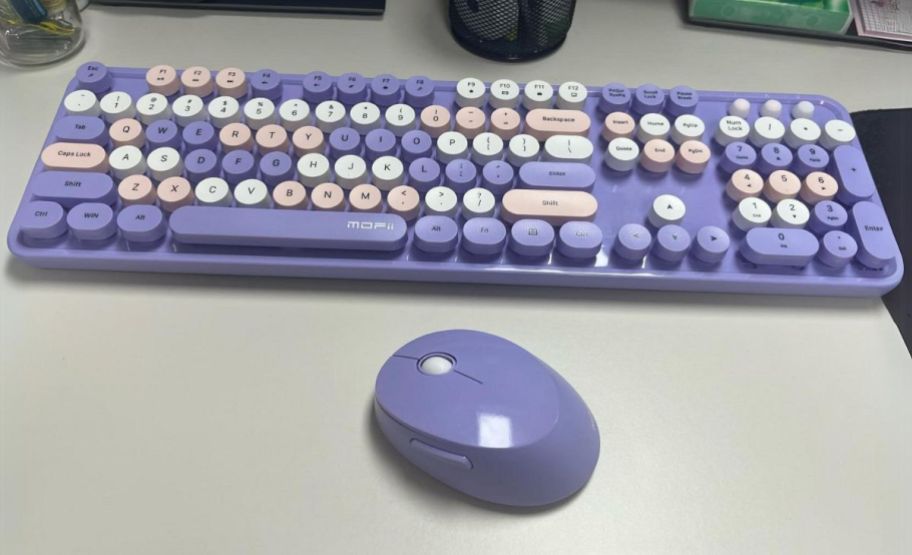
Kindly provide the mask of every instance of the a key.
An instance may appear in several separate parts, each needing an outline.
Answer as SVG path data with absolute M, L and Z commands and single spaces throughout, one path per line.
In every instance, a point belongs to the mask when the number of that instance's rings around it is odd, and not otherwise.
M 519 86 L 516 82 L 509 79 L 498 79 L 491 84 L 490 91 L 490 95 L 488 101 L 491 106 L 496 109 L 503 108 L 508 108 L 512 109 L 517 106 L 521 92 Z
M 519 170 L 519 182 L 521 187 L 531 189 L 578 190 L 591 191 L 594 185 L 596 177 L 595 173 L 589 165 L 580 163 L 566 162 L 530 162 L 521 166 Z
M 521 117 L 518 112 L 510 108 L 498 108 L 491 114 L 490 123 L 490 131 L 494 133 L 503 139 L 508 140 L 520 132 L 522 121 Z
M 384 74 L 374 77 L 371 81 L 371 100 L 380 107 L 387 107 L 400 102 L 402 94 L 400 80 L 393 76 L 388 74 Z
M 727 111 L 728 115 L 746 119 L 750 113 L 751 107 L 750 101 L 744 98 L 737 98 L 729 104 Z
M 416 115 L 414 109 L 410 106 L 406 104 L 395 104 L 387 108 L 385 113 L 386 127 L 394 133 L 397 137 L 401 137 L 410 130 L 414 129 L 415 125 Z
M 820 127 L 812 120 L 804 118 L 796 118 L 791 121 L 787 128 L 785 136 L 785 143 L 792 148 L 796 149 L 802 145 L 807 144 L 814 144 L 820 139 L 821 135 Z
M 752 144 L 759 148 L 767 144 L 781 142 L 785 135 L 785 127 L 782 122 L 775 118 L 764 116 L 754 121 L 754 123 L 750 130 L 749 139 Z
M 432 187 L 425 195 L 424 202 L 426 214 L 452 217 L 456 214 L 458 200 L 455 192 L 448 187 L 442 186 Z
M 820 249 L 817 256 L 821 263 L 836 269 L 844 268 L 857 254 L 858 248 L 857 242 L 847 233 L 837 230 L 833 230 L 826 233 L 821 240 Z
M 770 174 L 767 179 L 764 194 L 767 199 L 772 202 L 777 203 L 783 200 L 797 197 L 801 188 L 801 180 L 793 173 L 786 170 L 777 170 Z
M 602 112 L 607 113 L 618 112 L 622 113 L 627 112 L 630 106 L 632 97 L 629 89 L 621 83 L 610 83 L 602 88 L 599 100 L 599 107 Z
M 821 172 L 810 172 L 805 178 L 799 194 L 802 200 L 811 205 L 813 205 L 825 200 L 832 200 L 838 193 L 838 185 L 835 179 L 827 173 Z
M 457 159 L 466 158 L 468 146 L 468 141 L 464 135 L 456 131 L 447 131 L 440 135 L 437 140 L 437 157 L 440 162 L 445 164 Z
M 147 93 L 139 98 L 136 103 L 136 113 L 139 120 L 143 123 L 147 125 L 157 120 L 164 119 L 168 119 L 171 115 L 171 109 L 168 101 L 166 97 L 159 93 Z
M 424 108 L 421 113 L 420 118 L 420 128 L 434 138 L 437 138 L 450 129 L 451 116 L 449 110 L 442 106 L 438 105 L 432 105 Z
M 88 90 L 96 93 L 100 93 L 109 89 L 113 80 L 111 73 L 105 65 L 98 62 L 93 61 L 82 64 L 77 70 L 76 76 L 78 88 Z
M 815 236 L 811 233 L 802 229 L 774 228 L 756 228 L 748 231 L 742 244 L 740 251 L 744 258 L 757 265 L 771 265 L 804 267 L 813 260 L 819 249 L 819 244 Z
M 223 127 L 219 133 L 219 140 L 225 152 L 229 152 L 235 150 L 242 150 L 249 151 L 253 149 L 254 143 L 253 135 L 250 129 L 247 125 L 240 123 L 232 123 Z
M 508 144 L 509 148 L 507 155 L 508 161 L 513 165 L 518 167 L 529 161 L 533 161 L 537 159 L 540 151 L 540 144 L 535 138 L 527 134 L 519 134 L 511 138 Z
M 465 192 L 462 199 L 462 216 L 467 219 L 493 216 L 496 205 L 496 200 L 493 194 L 487 189 L 476 187 Z
M 80 89 L 67 94 L 63 103 L 67 114 L 75 116 L 98 116 L 101 112 L 95 93 L 87 90 Z
M 764 117 L 779 118 L 782 112 L 782 104 L 777 100 L 773 99 L 769 99 L 762 104 L 759 110 L 760 116 Z
M 172 212 L 182 206 L 192 204 L 194 200 L 193 190 L 188 180 L 179 176 L 167 178 L 160 183 L 157 188 L 157 195 L 161 209 L 167 212 Z
M 772 215 L 772 210 L 766 202 L 758 198 L 743 198 L 738 204 L 732 215 L 732 220 L 736 227 L 745 232 L 755 228 L 766 226 L 770 220 Z
M 803 100 L 798 102 L 792 107 L 791 112 L 792 117 L 796 119 L 801 118 L 809 119 L 813 116 L 815 109 L 814 105 L 809 101 Z
M 157 241 L 163 237 L 167 230 L 167 224 L 161 210 L 154 205 L 140 204 L 126 207 L 117 214 L 117 226 L 123 239 L 130 242 L 143 243 L 151 243 Z
M 233 198 L 230 187 L 226 181 L 219 177 L 208 177 L 199 182 L 195 188 L 195 196 L 201 205 L 222 206 L 229 206 L 233 203 Z
M 207 107 L 211 122 L 216 128 L 221 128 L 232 123 L 239 123 L 241 120 L 240 106 L 236 98 L 228 96 L 221 96 L 212 100 Z
M 255 135 L 255 141 L 261 154 L 267 154 L 273 152 L 286 152 L 289 146 L 288 133 L 284 128 L 276 124 L 269 124 L 258 129 Z
M 542 219 L 554 225 L 559 225 L 572 220 L 592 220 L 597 212 L 598 202 L 590 193 L 579 191 L 538 190 L 528 189 L 514 189 L 505 193 L 502 199 L 501 218 L 510 223 L 526 218 Z
M 381 156 L 374 161 L 371 167 L 372 183 L 382 190 L 387 191 L 403 183 L 405 169 L 402 161 L 397 158 L 390 156 Z
M 671 140 L 676 144 L 680 145 L 688 141 L 693 140 L 701 141 L 705 131 L 705 124 L 700 118 L 692 114 L 683 114 L 676 118 L 671 130 Z
M 601 230 L 596 224 L 586 221 L 571 221 L 562 225 L 558 234 L 557 251 L 565 257 L 576 260 L 588 260 L 598 255 L 602 248 L 603 234 Z
M 534 219 L 522 219 L 513 223 L 511 227 L 509 245 L 510 250 L 521 256 L 530 257 L 540 257 L 547 256 L 552 250 L 555 238 L 554 228 L 548 223 L 542 220 Z
M 204 121 L 206 118 L 206 112 L 204 104 L 202 100 L 199 96 L 189 94 L 178 97 L 172 104 L 172 112 L 176 121 L 180 126 L 185 127 L 191 123 L 199 121 Z
M 313 188 L 312 198 L 312 202 L 315 209 L 325 211 L 342 211 L 345 207 L 345 195 L 343 189 L 334 183 L 322 183 Z
M 265 208 L 269 207 L 270 196 L 266 184 L 257 179 L 245 179 L 237 184 L 234 190 L 235 201 L 238 207 L 255 208 Z
M 46 171 L 34 175 L 29 184 L 29 188 L 33 196 L 39 200 L 52 201 L 59 204 L 65 208 L 70 208 L 82 202 L 91 202 L 114 203 L 115 195 L 113 180 L 107 174 L 94 172 Z
M 823 133 L 820 139 L 820 144 L 827 149 L 832 150 L 843 145 L 849 145 L 856 137 L 856 132 L 853 126 L 849 123 L 845 121 L 837 119 L 833 119 L 826 122 L 823 129 Z
M 109 131 L 109 135 L 113 146 L 116 147 L 129 145 L 141 148 L 144 145 L 145 137 L 142 126 L 140 122 L 131 118 L 124 118 L 111 124 Z
M 574 81 L 569 81 L 561 84 L 558 89 L 557 107 L 563 110 L 583 110 L 588 93 L 587 88 L 581 83 Z
M 525 119 L 525 131 L 540 141 L 544 141 L 553 135 L 577 135 L 585 137 L 588 133 L 591 125 L 590 117 L 584 112 L 572 110 L 535 109 L 528 112 Z
M 619 137 L 610 141 L 605 151 L 604 160 L 606 166 L 615 171 L 622 172 L 627 172 L 636 167 L 640 154 L 640 149 L 636 142 L 629 138 Z
M 296 154 L 300 156 L 311 153 L 323 153 L 325 142 L 323 133 L 320 129 L 310 126 L 305 126 L 297 129 L 292 136 L 292 143 Z
M 114 149 L 109 156 L 108 162 L 112 175 L 120 180 L 134 174 L 141 174 L 145 172 L 147 166 L 141 150 L 135 146 L 129 145 L 125 145 Z
M 431 105 L 434 101 L 435 89 L 433 81 L 425 76 L 419 75 L 408 78 L 405 83 L 405 102 L 410 105 L 416 108 L 422 108 Z
M 382 192 L 375 185 L 363 183 L 352 188 L 349 194 L 349 204 L 353 212 L 379 212 L 382 208 Z
M 853 146 L 838 146 L 833 152 L 832 159 L 834 170 L 838 175 L 841 186 L 837 193 L 839 201 L 847 205 L 851 205 L 857 202 L 869 199 L 874 193 L 876 189 L 872 175 L 861 150 Z
M 679 197 L 668 194 L 663 194 L 656 197 L 653 202 L 648 216 L 648 220 L 654 227 L 659 228 L 671 224 L 677 224 L 682 221 L 686 213 L 686 207 L 683 201 Z
M 177 75 L 177 71 L 172 66 L 161 64 L 151 67 L 146 74 L 146 81 L 151 92 L 158 93 L 166 96 L 170 96 L 177 93 L 180 89 L 180 82 Z
M 155 189 L 150 179 L 144 175 L 139 174 L 129 176 L 120 181 L 117 189 L 119 197 L 123 206 L 129 206 L 135 204 L 154 204 L 156 199 Z
M 632 138 L 636 131 L 636 122 L 630 115 L 624 112 L 612 112 L 605 117 L 604 124 L 601 135 L 606 141 L 611 141 L 617 138 Z
M 794 228 L 803 229 L 807 224 L 810 217 L 810 212 L 805 204 L 795 199 L 785 199 L 776 204 L 771 217 L 771 226 L 778 228 Z
M 346 125 L 346 110 L 344 105 L 337 101 L 333 100 L 326 100 L 318 104 L 314 110 L 314 114 L 317 127 L 321 129 L 324 133 L 329 133 L 338 128 Z
M 288 180 L 277 184 L 272 193 L 273 202 L 276 208 L 285 209 L 305 209 L 307 206 L 307 190 L 300 182 Z
M 676 155 L 675 150 L 672 144 L 662 139 L 650 139 L 643 147 L 640 162 L 641 166 L 647 171 L 655 173 L 663 173 L 667 172 L 671 169 Z
M 706 168 L 711 157 L 711 151 L 708 145 L 696 140 L 690 140 L 681 144 L 677 152 L 675 159 L 675 164 L 682 172 L 693 175 L 702 173 Z
M 102 203 L 89 202 L 76 205 L 67 215 L 67 224 L 73 236 L 86 241 L 97 241 L 107 239 L 116 233 L 116 227 L 113 210 L 109 205 Z
M 662 111 L 666 100 L 666 96 L 663 90 L 655 85 L 651 84 L 645 84 L 640 86 L 634 91 L 633 100 L 633 108 L 638 114 L 658 113 Z
M 171 147 L 160 147 L 150 152 L 146 161 L 148 169 L 152 178 L 156 180 L 161 181 L 167 178 L 180 175 L 183 170 L 183 165 L 181 157 L 178 151 Z
M 313 187 L 324 182 L 328 181 L 330 174 L 330 162 L 323 154 L 315 153 L 307 153 L 298 160 L 297 167 L 298 174 L 301 181 L 305 186 Z
M 639 262 L 647 255 L 652 245 L 652 234 L 647 228 L 640 224 L 636 223 L 630 223 L 620 226 L 613 248 L 614 252 L 622 258 L 631 262 Z
M 670 263 L 678 263 L 685 257 L 691 246 L 691 238 L 687 230 L 680 226 L 676 225 L 666 225 L 659 228 L 656 234 L 656 239 L 652 251 L 655 256 L 660 259 Z
M 739 169 L 732 174 L 726 185 L 726 195 L 737 203 L 747 198 L 758 197 L 764 189 L 764 183 L 762 178 L 756 171 L 749 169 Z
M 458 227 L 454 220 L 449 217 L 431 214 L 421 218 L 416 222 L 414 230 L 414 246 L 424 252 L 432 254 L 443 254 L 451 252 L 455 249 L 458 242 Z
M 551 161 L 590 162 L 594 150 L 591 142 L 588 138 L 584 137 L 568 135 L 554 135 L 546 140 L 544 146 L 545 157 Z
M 473 107 L 480 108 L 484 106 L 485 102 L 486 87 L 483 81 L 477 78 L 467 77 L 458 81 L 456 85 L 456 104 L 461 107 Z
M 466 222 L 463 227 L 463 237 L 462 246 L 467 252 L 480 256 L 491 256 L 501 253 L 506 244 L 507 232 L 503 223 L 496 219 L 489 217 L 474 217 Z
M 288 99 L 279 106 L 279 118 L 282 126 L 288 131 L 292 133 L 298 129 L 310 123 L 310 109 L 309 105 L 306 101 L 299 99 Z
M 253 98 L 244 105 L 244 114 L 246 123 L 250 128 L 255 130 L 272 123 L 276 122 L 274 102 L 267 98 Z
M 548 82 L 541 80 L 532 80 L 527 83 L 523 90 L 523 105 L 528 110 L 532 110 L 542 108 L 549 108 L 552 106 L 554 93 L 553 87 Z
M 105 150 L 97 144 L 85 144 L 77 143 L 57 142 L 49 145 L 43 150 L 40 158 L 46 169 L 51 170 L 71 170 L 97 172 L 106 172 L 108 168 L 108 160 Z
M 184 93 L 204 97 L 209 96 L 214 91 L 214 84 L 211 73 L 207 68 L 200 66 L 192 66 L 184 69 L 180 77 L 181 84 L 183 85 Z
M 350 126 L 363 136 L 375 129 L 381 128 L 381 112 L 379 108 L 376 104 L 369 102 L 359 102 L 353 106 L 350 112 Z
M 461 159 L 450 161 L 446 166 L 444 172 L 446 186 L 458 193 L 462 193 L 476 185 L 477 177 L 477 168 L 470 160 Z
M 488 162 L 501 159 L 504 146 L 503 139 L 499 136 L 490 132 L 485 132 L 476 136 L 472 141 L 472 148 L 471 157 L 472 161 L 481 166 Z
M 336 178 L 336 183 L 344 189 L 351 189 L 358 185 L 367 182 L 367 165 L 362 157 L 354 155 L 346 155 L 337 159 L 334 165 L 334 171 Z
M 408 222 L 410 222 L 417 218 L 420 211 L 421 199 L 419 192 L 413 187 L 406 185 L 401 185 L 389 190 L 387 197 L 387 201 L 388 211 L 398 215 Z
M 880 206 L 868 201 L 862 201 L 857 203 L 851 208 L 850 231 L 858 243 L 857 260 L 866 267 L 877 269 L 883 268 L 895 260 L 898 249 L 895 239 L 891 231 L 885 212 Z
M 99 102 L 99 106 L 103 119 L 109 123 L 116 121 L 123 118 L 131 118 L 135 113 L 135 108 L 131 97 L 128 93 L 121 91 L 112 91 L 103 96 Z
M 749 135 L 750 127 L 746 120 L 738 116 L 729 115 L 720 119 L 715 131 L 714 136 L 715 141 L 722 146 L 726 146 L 731 143 L 737 141 L 744 141 Z
M 215 80 L 217 91 L 220 96 L 227 96 L 237 99 L 242 97 L 247 94 L 248 85 L 246 75 L 243 71 L 237 68 L 228 67 L 220 70 L 217 74 Z
M 83 116 L 65 116 L 55 123 L 53 127 L 53 134 L 56 141 L 60 142 L 83 143 L 92 143 L 104 146 L 107 141 L 107 135 L 105 123 L 99 117 Z
M 708 264 L 717 264 L 722 261 L 731 244 L 730 238 L 726 232 L 720 228 L 715 226 L 704 226 L 698 230 L 692 252 L 694 257 L 701 262 Z
M 39 240 L 56 238 L 67 232 L 66 214 L 63 208 L 56 202 L 41 200 L 36 200 L 24 203 L 20 209 L 20 217 L 19 224 L 21 233 L 27 237 Z
M 669 91 L 666 110 L 669 114 L 679 117 L 683 115 L 692 113 L 696 108 L 699 102 L 699 94 L 693 88 L 686 86 L 676 86 Z
M 637 138 L 640 142 L 645 143 L 653 139 L 666 139 L 671 131 L 671 125 L 668 119 L 663 115 L 656 113 L 649 113 L 641 116 L 637 129 Z
M 483 110 L 473 107 L 464 107 L 457 112 L 455 118 L 455 130 L 463 134 L 466 138 L 471 139 L 484 131 L 486 123 L 486 116 Z

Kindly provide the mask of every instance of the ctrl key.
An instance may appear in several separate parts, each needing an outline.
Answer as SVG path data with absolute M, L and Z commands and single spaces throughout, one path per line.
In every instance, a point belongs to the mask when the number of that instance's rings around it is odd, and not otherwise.
M 23 236 L 33 239 L 52 239 L 63 235 L 67 230 L 66 214 L 60 204 L 50 201 L 32 201 L 23 205 L 19 220 L 20 230 Z
M 163 237 L 167 229 L 165 220 L 160 209 L 153 205 L 132 205 L 123 209 L 117 216 L 117 226 L 126 241 L 141 243 L 153 242 Z

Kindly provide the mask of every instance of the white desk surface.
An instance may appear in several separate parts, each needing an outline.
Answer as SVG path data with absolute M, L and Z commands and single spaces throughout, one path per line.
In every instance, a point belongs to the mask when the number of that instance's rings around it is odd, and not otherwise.
M 909 553 L 912 543 L 912 362 L 881 301 L 280 279 L 46 271 L 29 268 L 4 252 L 0 304 L 0 552 L 13 554 L 456 553 L 771 553 Z M 674 1 L 581 0 L 568 43 L 551 58 L 521 66 L 492 63 L 463 52 L 448 35 L 440 0 L 391 0 L 383 20 L 289 15 L 91 8 L 84 15 L 89 34 L 85 48 L 70 61 L 38 70 L 0 70 L 1 219 L 5 233 L 66 82 L 87 59 L 126 66 L 195 64 L 303 72 L 315 69 L 454 78 L 477 77 L 692 85 L 698 88 L 823 93 L 839 99 L 850 109 L 912 106 L 912 60 L 909 54 L 841 44 L 691 27 L 681 22 Z M 555 366 L 586 399 L 602 429 L 602 458 L 588 487 L 570 502 L 544 512 L 507 511 L 470 501 L 411 468 L 390 451 L 372 423 L 369 408 L 375 374 L 388 355 L 401 344 L 428 331 L 457 327 L 479 328 L 511 338 Z

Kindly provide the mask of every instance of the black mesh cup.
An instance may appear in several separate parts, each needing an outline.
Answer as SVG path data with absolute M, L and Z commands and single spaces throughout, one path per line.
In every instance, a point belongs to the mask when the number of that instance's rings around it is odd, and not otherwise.
M 450 0 L 449 11 L 451 28 L 455 38 L 465 48 L 479 55 L 497 60 L 518 61 L 531 59 L 547 55 L 559 47 L 564 41 L 571 24 L 576 0 Z

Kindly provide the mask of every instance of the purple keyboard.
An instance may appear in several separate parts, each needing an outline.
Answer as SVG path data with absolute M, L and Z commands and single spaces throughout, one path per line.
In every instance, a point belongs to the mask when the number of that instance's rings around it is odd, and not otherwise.
M 898 285 L 904 271 L 900 254 L 846 109 L 822 96 L 699 91 L 686 87 L 560 84 L 466 79 L 451 83 L 422 77 L 301 74 L 194 67 L 110 68 L 95 62 L 83 65 L 68 86 L 7 237 L 12 253 L 33 265 L 51 268 L 270 275 L 815 295 L 878 296 Z

